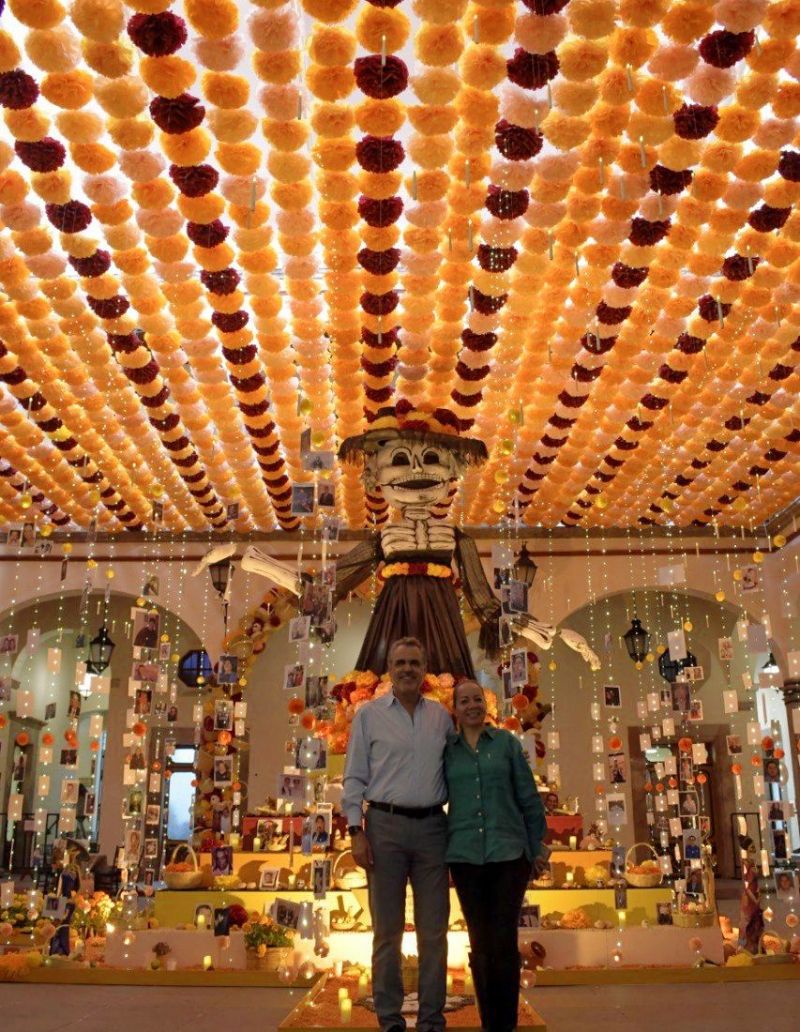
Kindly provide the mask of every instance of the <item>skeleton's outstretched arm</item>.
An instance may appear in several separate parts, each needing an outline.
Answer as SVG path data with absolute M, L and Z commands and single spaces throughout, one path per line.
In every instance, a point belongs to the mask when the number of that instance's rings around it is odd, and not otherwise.
M 601 667 L 601 663 L 598 656 L 591 648 L 582 635 L 568 628 L 561 628 L 558 633 L 562 640 L 572 649 L 581 655 L 588 663 L 592 671 L 598 671 Z
M 240 564 L 242 570 L 265 577 L 274 584 L 289 591 L 294 595 L 299 595 L 299 582 L 298 571 L 261 551 L 257 546 L 251 545 L 246 550 Z
M 336 582 L 334 592 L 334 602 L 338 602 L 368 577 L 379 558 L 379 543 L 376 535 L 358 544 L 347 554 L 336 559 Z M 240 564 L 242 570 L 260 575 L 295 595 L 299 595 L 302 590 L 302 579 L 297 569 L 268 555 L 255 545 L 251 545 L 245 552 Z
M 230 558 L 235 554 L 236 548 L 235 542 L 226 542 L 213 546 L 211 550 L 204 555 L 195 568 L 191 572 L 190 576 L 195 577 L 199 575 L 205 569 L 209 566 Z

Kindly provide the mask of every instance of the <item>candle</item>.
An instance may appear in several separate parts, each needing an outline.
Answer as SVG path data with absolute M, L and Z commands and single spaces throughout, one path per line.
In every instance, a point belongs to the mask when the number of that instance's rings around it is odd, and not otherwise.
M 287 879 L 289 888 L 293 890 L 296 886 L 297 877 L 294 873 L 290 873 Z
M 255 852 L 260 852 L 262 848 L 262 841 L 260 837 L 256 836 L 253 840 L 253 848 Z
M 448 973 L 446 979 L 446 988 L 448 993 L 451 993 L 453 989 L 453 978 L 452 974 Z
M 340 1018 L 343 1023 L 350 1023 L 352 1019 L 352 1010 L 353 1004 L 351 999 L 347 998 L 341 1000 L 339 1005 L 340 1013 Z
M 471 972 L 467 971 L 464 977 L 464 991 L 465 995 L 471 995 L 474 991 L 474 984 Z
M 203 957 L 203 968 L 206 972 L 212 968 L 212 958 L 209 954 Z
M 570 850 L 577 850 L 577 836 L 573 835 L 569 837 L 569 846 Z
M 367 995 L 368 985 L 368 976 L 365 972 L 360 975 L 358 982 L 358 991 L 357 998 L 362 999 Z
M 344 1000 L 349 998 L 349 993 L 347 987 L 339 987 L 338 994 L 338 999 L 340 1003 Z
M 618 919 L 618 923 L 620 927 L 625 927 L 627 915 L 625 910 L 618 910 L 617 913 Z
M 335 961 L 333 967 L 335 977 L 341 977 L 343 969 L 343 962 L 340 960 Z
M 572 870 L 566 872 L 566 883 L 570 885 L 574 883 L 574 874 Z
M 205 915 L 201 913 L 197 915 L 196 922 L 196 926 L 198 930 L 202 930 L 206 928 L 206 919 Z
M 240 846 L 241 842 L 241 838 L 239 832 L 231 832 L 229 836 L 229 844 L 233 849 L 238 850 Z

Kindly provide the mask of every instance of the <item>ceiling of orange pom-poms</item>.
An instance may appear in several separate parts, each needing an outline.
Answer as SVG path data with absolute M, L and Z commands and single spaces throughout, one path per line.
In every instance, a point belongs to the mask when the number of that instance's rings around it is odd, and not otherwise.
M 310 429 L 313 449 L 330 452 L 389 405 L 433 411 L 488 445 L 489 463 L 468 471 L 450 514 L 468 524 L 496 524 L 511 514 L 528 525 L 603 527 L 651 524 L 756 526 L 788 507 L 800 493 L 800 209 L 800 0 L 374 0 L 73 0 L 0 0 L 0 516 L 15 520 L 28 505 L 43 523 L 110 531 L 151 527 L 153 498 L 162 501 L 165 530 L 293 530 L 292 485 L 307 482 L 300 435 Z M 381 511 L 364 493 L 358 468 L 338 465 L 329 474 L 338 512 L 353 529 L 370 524 Z

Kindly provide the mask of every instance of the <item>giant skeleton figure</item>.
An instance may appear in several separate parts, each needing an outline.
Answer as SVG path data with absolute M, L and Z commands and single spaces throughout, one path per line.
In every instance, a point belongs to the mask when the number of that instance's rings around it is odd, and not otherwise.
M 502 607 L 486 579 L 474 540 L 457 528 L 434 517 L 435 509 L 448 501 L 452 485 L 459 480 L 468 464 L 480 464 L 488 458 L 484 442 L 460 436 L 442 417 L 447 414 L 412 411 L 402 403 L 395 409 L 383 409 L 365 433 L 345 439 L 338 454 L 343 461 L 364 461 L 364 481 L 369 494 L 381 494 L 400 517 L 336 560 L 334 605 L 360 584 L 382 563 L 382 587 L 355 668 L 380 675 L 385 672 L 388 647 L 398 637 L 415 636 L 426 644 L 429 673 L 474 678 L 475 674 L 454 584 L 453 563 L 457 567 L 466 598 L 481 625 L 480 644 L 490 657 L 496 655 L 499 647 L 498 623 Z M 513 614 L 515 632 L 544 650 L 551 648 L 556 635 L 587 660 L 593 670 L 599 669 L 600 661 L 582 636 L 567 628 L 557 630 L 527 614 Z M 242 570 L 260 574 L 296 594 L 300 590 L 296 572 L 251 545 L 242 559 Z

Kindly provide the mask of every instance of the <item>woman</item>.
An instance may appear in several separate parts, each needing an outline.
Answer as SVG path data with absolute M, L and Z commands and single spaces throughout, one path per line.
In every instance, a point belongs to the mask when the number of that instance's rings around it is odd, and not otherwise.
M 754 954 L 758 953 L 761 936 L 764 930 L 764 920 L 760 902 L 759 877 L 756 862 L 756 847 L 752 837 L 745 835 L 739 835 L 742 867 L 742 892 L 740 900 L 739 936 L 739 948 Z
M 544 808 L 519 741 L 509 732 L 486 725 L 486 704 L 482 687 L 470 679 L 454 687 L 453 706 L 460 733 L 451 735 L 445 750 L 445 769 L 449 793 L 447 858 L 468 929 L 471 948 L 470 962 L 482 1025 L 487 1032 L 509 1032 L 516 1028 L 520 978 L 517 936 L 520 913 L 531 872 L 543 873 L 550 852 L 543 842 L 546 831 Z

